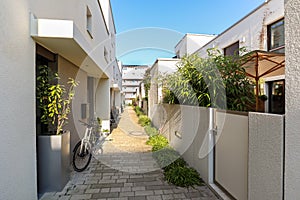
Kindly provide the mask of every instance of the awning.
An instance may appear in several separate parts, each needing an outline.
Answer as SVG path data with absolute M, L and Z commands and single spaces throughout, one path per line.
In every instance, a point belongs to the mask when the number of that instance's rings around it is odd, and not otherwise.
M 285 54 L 281 53 L 277 53 L 258 50 L 255 50 L 244 55 L 242 58 L 244 60 L 242 63 L 242 67 L 244 67 L 246 71 L 247 76 L 251 77 L 251 78 L 255 79 L 256 87 L 256 110 L 258 110 L 258 106 L 259 84 L 259 79 L 262 78 L 274 76 L 283 75 L 285 74 Z

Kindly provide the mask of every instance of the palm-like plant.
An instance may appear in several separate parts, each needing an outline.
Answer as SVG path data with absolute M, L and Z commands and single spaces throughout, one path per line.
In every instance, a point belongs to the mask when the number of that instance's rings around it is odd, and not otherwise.
M 69 85 L 69 89 L 67 90 L 64 85 L 58 83 L 59 77 L 57 73 L 53 73 L 46 65 L 41 65 L 43 66 L 39 66 L 39 75 L 37 78 L 37 99 L 39 100 L 38 105 L 42 112 L 41 122 L 49 126 L 49 131 L 57 135 L 61 134 L 63 130 L 63 126 L 67 123 L 68 115 L 71 111 L 70 106 L 75 94 L 75 87 L 79 84 L 73 79 L 71 77 L 67 83 Z

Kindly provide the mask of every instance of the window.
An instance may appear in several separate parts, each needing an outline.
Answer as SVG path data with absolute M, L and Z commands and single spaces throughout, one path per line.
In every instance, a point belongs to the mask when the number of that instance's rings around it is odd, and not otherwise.
M 284 25 L 284 19 L 282 19 L 268 26 L 268 50 L 273 52 L 284 53 L 285 51 L 285 44 Z
M 92 15 L 89 8 L 87 6 L 86 17 L 86 29 L 88 33 L 91 37 L 92 38 L 93 38 L 92 35 Z
M 239 42 L 235 42 L 237 43 L 232 44 L 229 46 L 225 48 L 224 49 L 224 55 L 227 56 L 235 56 L 239 55 Z
M 106 48 L 104 46 L 104 57 L 107 63 L 109 62 L 109 56 Z

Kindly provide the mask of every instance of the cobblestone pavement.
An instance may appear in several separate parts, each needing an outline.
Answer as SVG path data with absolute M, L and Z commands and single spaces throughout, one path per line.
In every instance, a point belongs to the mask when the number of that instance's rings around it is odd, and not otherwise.
M 103 199 L 109 200 L 111 199 L 138 200 L 180 199 L 190 199 L 213 200 L 217 199 L 207 186 L 201 186 L 193 188 L 183 188 L 168 184 L 164 179 L 163 175 L 163 171 L 159 169 L 155 161 L 152 157 L 150 146 L 146 145 L 147 136 L 143 133 L 143 128 L 137 124 L 137 118 L 134 112 L 131 108 L 126 108 L 122 116 L 118 126 L 109 137 L 113 141 L 108 141 L 104 144 L 102 153 L 94 156 L 87 170 L 80 173 L 72 171 L 71 175 L 71 179 L 62 192 L 45 194 L 41 200 L 69 200 L 92 199 Z

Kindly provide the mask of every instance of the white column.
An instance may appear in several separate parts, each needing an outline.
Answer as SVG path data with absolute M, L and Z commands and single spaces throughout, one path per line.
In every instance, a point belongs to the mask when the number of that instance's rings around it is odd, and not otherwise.
M 98 83 L 98 86 L 96 90 L 96 106 L 95 104 L 96 110 L 96 115 L 102 119 L 102 128 L 110 130 L 110 84 L 109 79 L 100 79 Z

